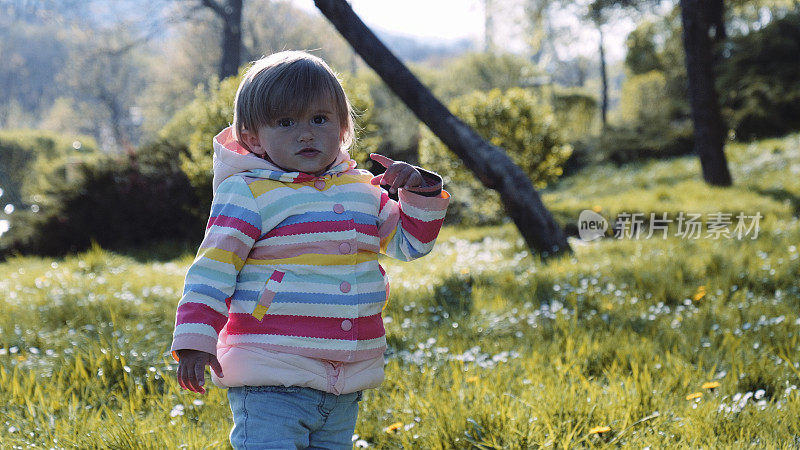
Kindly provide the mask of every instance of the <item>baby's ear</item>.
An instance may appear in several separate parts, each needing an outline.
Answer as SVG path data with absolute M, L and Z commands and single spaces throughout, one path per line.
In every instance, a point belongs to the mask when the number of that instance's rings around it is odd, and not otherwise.
M 265 150 L 262 147 L 259 139 L 257 134 L 249 131 L 245 129 L 241 131 L 241 135 L 244 142 L 243 142 L 248 148 L 252 152 L 258 155 L 262 155 L 265 154 Z

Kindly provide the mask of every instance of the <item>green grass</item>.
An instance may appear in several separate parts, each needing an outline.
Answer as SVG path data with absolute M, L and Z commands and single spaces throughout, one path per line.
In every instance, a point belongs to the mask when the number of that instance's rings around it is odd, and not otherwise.
M 607 218 L 618 212 L 738 212 L 763 214 L 758 239 L 606 239 L 589 243 L 573 241 L 574 255 L 542 263 L 528 253 L 513 226 L 444 230 L 433 253 L 417 263 L 384 262 L 391 277 L 391 300 L 385 312 L 389 348 L 385 384 L 365 395 L 355 433 L 373 448 L 683 447 L 796 448 L 800 443 L 800 368 L 800 221 L 800 136 L 748 145 L 732 144 L 727 150 L 736 185 L 729 189 L 709 188 L 701 182 L 697 159 L 688 158 L 626 166 L 591 168 L 566 179 L 543 194 L 544 201 L 563 223 L 574 222 L 580 210 L 598 206 Z M 127 256 L 98 249 L 61 259 L 13 258 L 0 265 L 0 442 L 6 447 L 91 448 L 226 448 L 231 416 L 223 390 L 212 387 L 206 397 L 181 391 L 174 380 L 174 361 L 167 355 L 177 302 L 191 254 L 163 262 L 147 262 L 147 251 Z M 709 380 L 721 383 L 714 391 L 700 387 Z M 605 434 L 589 434 L 595 426 L 611 427 Z M 401 422 L 398 432 L 386 433 L 386 426 Z M 699 400 L 685 397 L 702 391 Z

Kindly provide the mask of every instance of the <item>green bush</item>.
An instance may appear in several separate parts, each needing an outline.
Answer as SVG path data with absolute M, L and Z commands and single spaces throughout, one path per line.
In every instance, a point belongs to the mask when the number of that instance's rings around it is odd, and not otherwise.
M 667 107 L 669 100 L 666 88 L 667 82 L 663 72 L 654 70 L 643 74 L 636 74 L 626 79 L 622 86 L 620 107 L 623 120 L 628 123 L 640 123 L 644 124 L 653 123 L 663 124 L 669 122 L 669 111 Z
M 477 91 L 454 100 L 450 106 L 451 111 L 463 120 L 488 142 L 505 150 L 512 160 L 524 170 L 536 187 L 542 188 L 562 175 L 562 165 L 570 156 L 572 147 L 562 142 L 551 107 L 528 90 L 513 88 L 503 92 L 498 89 L 487 92 Z M 423 166 L 441 174 L 453 197 L 448 215 L 448 220 L 468 224 L 494 223 L 503 217 L 502 207 L 496 192 L 485 188 L 464 166 L 460 159 L 442 144 L 428 129 L 424 127 L 420 147 L 420 161 Z
M 66 176 L 67 160 L 74 163 L 94 159 L 99 156 L 96 143 L 92 138 L 80 135 L 65 135 L 43 130 L 1 130 L 0 138 L 0 186 L 3 190 L 2 204 L 26 205 L 36 201 L 31 198 L 44 185 L 51 183 L 62 183 Z
M 192 214 L 190 207 L 198 202 L 189 180 L 180 168 L 180 147 L 161 141 L 144 147 L 134 154 L 108 157 L 92 162 L 83 162 L 71 168 L 72 175 L 62 183 L 48 185 L 47 190 L 36 195 L 40 197 L 39 210 L 15 213 L 8 233 L 0 242 L 0 256 L 12 253 L 61 254 L 88 248 L 93 240 L 106 248 L 124 248 L 166 240 L 197 241 L 202 238 L 203 220 Z M 68 169 L 59 167 L 55 171 Z
M 640 123 L 618 127 L 607 127 L 597 142 L 595 162 L 605 161 L 620 164 L 651 159 L 659 159 L 670 158 L 689 154 L 693 152 L 693 130 L 690 122 L 686 121 L 675 124 L 661 123 L 663 124 Z
M 794 13 L 773 21 L 762 29 L 743 36 L 733 37 L 724 54 L 725 58 L 718 79 L 718 86 L 722 107 L 730 127 L 735 131 L 738 138 L 747 140 L 763 137 L 784 135 L 792 131 L 800 130 L 800 58 L 800 13 Z

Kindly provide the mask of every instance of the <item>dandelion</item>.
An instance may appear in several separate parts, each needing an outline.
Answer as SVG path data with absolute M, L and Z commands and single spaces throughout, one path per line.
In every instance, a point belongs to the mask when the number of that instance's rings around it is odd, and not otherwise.
M 706 294 L 707 293 L 706 288 L 704 285 L 700 285 L 702 286 L 699 286 L 696 292 L 693 296 L 692 298 L 695 302 L 698 301 L 703 298 Z
M 403 427 L 403 423 L 401 422 L 395 422 L 387 427 L 385 430 L 386 433 L 397 433 L 399 429 Z
M 599 205 L 594 205 L 592 208 L 593 211 L 597 213 L 600 213 L 602 211 L 602 207 Z
M 692 400 L 699 399 L 703 396 L 702 392 L 696 392 L 690 394 L 685 397 L 687 401 L 688 400 Z
M 612 429 L 608 426 L 597 426 L 595 427 L 594 427 L 589 430 L 589 434 L 597 434 L 602 435 L 602 433 L 605 433 L 610 431 Z
M 479 377 L 477 376 L 471 376 L 465 379 L 467 380 L 464 380 L 468 383 L 474 383 L 478 381 L 479 379 Z
M 720 386 L 720 383 L 716 381 L 711 381 L 713 382 L 707 382 L 702 385 L 702 389 L 708 389 L 712 391 Z

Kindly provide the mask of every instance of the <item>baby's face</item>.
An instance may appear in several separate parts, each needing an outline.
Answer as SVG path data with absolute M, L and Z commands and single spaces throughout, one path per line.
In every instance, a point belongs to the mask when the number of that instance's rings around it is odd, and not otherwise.
M 273 123 L 268 124 L 258 129 L 257 144 L 254 139 L 250 144 L 252 151 L 260 155 L 266 154 L 270 160 L 284 170 L 303 172 L 316 175 L 323 174 L 336 159 L 340 151 L 341 146 L 342 126 L 335 112 L 336 110 L 332 102 L 318 101 L 312 104 L 309 109 L 297 117 L 288 116 L 279 118 Z

